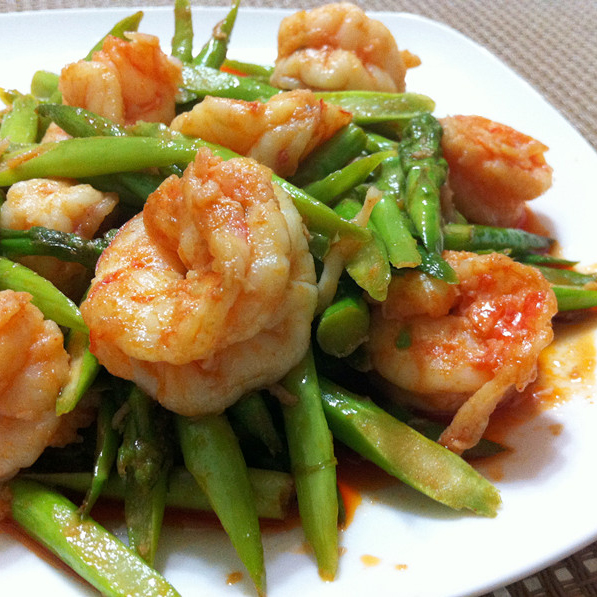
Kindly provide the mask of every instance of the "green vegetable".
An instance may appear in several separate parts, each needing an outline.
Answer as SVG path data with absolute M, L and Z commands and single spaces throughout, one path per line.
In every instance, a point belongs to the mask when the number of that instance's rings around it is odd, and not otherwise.
M 27 292 L 32 295 L 32 302 L 43 313 L 45 318 L 50 319 L 61 325 L 85 333 L 89 332 L 83 320 L 77 305 L 60 292 L 52 283 L 23 265 L 13 262 L 0 256 L 0 289 L 9 289 Z
M 37 105 L 37 101 L 32 95 L 19 95 L 14 99 L 11 110 L 5 115 L 0 124 L 0 139 L 8 139 L 15 144 L 30 144 L 35 142 L 38 134 L 38 117 L 36 111 Z
M 597 282 L 597 274 L 585 274 L 574 270 L 555 267 L 549 267 L 538 265 L 533 266 L 539 270 L 548 281 L 555 285 L 568 286 L 584 286 L 588 284 L 593 284 Z
M 118 470 L 125 482 L 125 513 L 129 542 L 129 546 L 152 566 L 154 561 L 162 525 L 170 464 L 170 454 L 161 413 L 158 404 L 137 387 L 133 387 L 129 394 L 127 402 L 129 410 L 125 423 L 123 442 L 118 453 Z
M 42 102 L 61 103 L 61 93 L 58 88 L 59 80 L 59 76 L 58 74 L 43 70 L 38 70 L 33 75 L 31 83 L 31 94 L 37 99 Z
M 349 355 L 368 338 L 369 326 L 369 309 L 367 303 L 362 297 L 360 292 L 343 292 L 322 314 L 317 325 L 316 338 L 321 349 L 328 354 L 338 357 L 345 357 Z
M 293 480 L 290 474 L 278 471 L 249 468 L 248 473 L 256 504 L 257 512 L 260 518 L 283 520 L 288 517 L 295 497 Z M 206 511 L 212 511 L 210 503 L 192 475 L 183 467 L 174 467 L 170 473 L 166 498 L 166 506 L 170 507 Z M 50 485 L 79 492 L 85 492 L 93 482 L 93 474 L 85 472 L 79 473 L 27 473 L 22 475 L 26 478 Z M 102 488 L 101 495 L 110 499 L 123 500 L 125 493 L 124 480 L 117 474 L 112 474 Z
M 424 95 L 412 93 L 385 93 L 373 91 L 335 91 L 331 92 L 317 92 L 316 96 L 328 103 L 338 105 L 352 113 L 354 123 L 358 125 L 367 125 L 384 122 L 399 122 L 404 124 L 417 115 L 433 111 L 435 107 L 433 100 Z
M 348 260 L 345 267 L 350 277 L 375 300 L 382 301 L 386 299 L 388 286 L 391 280 L 391 273 L 386 246 L 380 238 L 371 219 L 367 225 L 372 235 L 371 240 L 361 246 Z M 353 219 L 363 207 L 356 199 L 345 198 L 336 205 L 335 210 L 340 216 L 346 219 Z
M 74 137 L 113 136 L 126 136 L 127 132 L 125 128 L 113 122 L 107 118 L 101 116 L 82 108 L 60 104 L 49 104 L 41 104 L 38 108 L 39 115 L 50 119 L 68 134 Z
M 271 66 L 265 66 L 257 64 L 244 62 L 242 61 L 226 58 L 222 66 L 227 69 L 239 72 L 246 76 L 258 79 L 264 82 L 268 82 L 273 72 L 274 68 Z
M 191 62 L 192 58 L 193 42 L 193 36 L 192 9 L 190 0 L 175 0 L 174 5 L 174 34 L 171 43 L 171 52 L 173 56 L 185 63 Z
M 391 265 L 397 268 L 408 267 L 415 267 L 421 263 L 421 257 L 417 248 L 417 244 L 410 230 L 410 224 L 403 209 L 404 177 L 398 156 L 388 157 L 382 163 L 378 177 L 373 184 L 381 193 L 381 198 L 371 212 L 371 220 L 387 249 Z
M 300 364 L 291 370 L 282 381 L 284 388 L 297 399 L 296 403 L 282 405 L 292 470 L 295 481 L 301 521 L 306 537 L 314 552 L 318 564 L 320 576 L 326 580 L 332 580 L 335 576 L 338 564 L 338 504 L 336 488 L 336 461 L 334 456 L 332 438 L 324 416 L 312 352 L 310 350 Z
M 428 252 L 421 246 L 417 247 L 422 259 L 421 263 L 418 267 L 418 269 L 434 277 L 444 281 L 450 284 L 459 284 L 459 278 L 454 270 L 443 258 L 439 253 L 433 252 Z
M 100 593 L 109 597 L 124 597 L 132 595 L 143 595 L 147 597 L 175 597 L 180 594 L 157 572 L 151 568 L 119 540 L 90 518 L 81 518 L 75 505 L 61 495 L 33 481 L 13 478 L 9 485 L 12 495 L 12 514 L 15 521 L 20 525 L 36 540 L 43 544 L 78 574 L 96 588 Z
M 247 468 L 236 437 L 224 415 L 207 415 L 196 419 L 177 416 L 176 421 L 180 443 L 186 467 L 193 476 L 202 490 L 207 496 L 212 507 L 230 538 L 233 545 L 248 571 L 259 593 L 265 594 L 265 572 L 260 531 L 255 501 L 248 475 Z
M 558 309 L 560 312 L 580 309 L 585 309 L 597 307 L 597 290 L 593 290 L 570 286 L 552 286 L 557 299 Z
M 63 261 L 80 263 L 93 271 L 98 258 L 111 241 L 117 231 L 111 230 L 104 236 L 89 240 L 83 238 L 73 233 L 67 233 L 38 226 L 25 230 L 0 229 L 0 250 L 3 254 L 11 256 L 36 255 L 53 256 Z
M 187 101 L 198 98 L 202 99 L 206 96 L 223 97 L 248 101 L 265 100 L 280 92 L 280 90 L 254 78 L 241 76 L 221 71 L 215 68 L 198 64 L 184 66 L 182 70 L 183 81 L 181 86 L 183 93 L 180 100 Z
M 398 142 L 367 130 L 366 137 L 367 141 L 365 150 L 369 153 L 373 153 L 383 151 L 398 151 Z
M 271 413 L 267 406 L 263 397 L 260 392 L 255 391 L 248 394 L 231 406 L 227 412 L 229 418 L 233 419 L 243 428 L 244 432 L 256 438 L 264 444 L 272 456 L 281 453 L 283 449 L 282 441 L 274 424 Z
M 112 423 L 116 412 L 116 402 L 109 396 L 103 395 L 98 407 L 98 413 L 96 421 L 96 445 L 94 469 L 90 482 L 84 486 L 88 488 L 80 510 L 83 517 L 88 516 L 94 505 L 108 484 L 111 472 L 117 457 L 119 434 Z
M 332 203 L 336 198 L 345 193 L 354 187 L 364 182 L 370 175 L 383 161 L 391 156 L 393 152 L 380 152 L 363 157 L 352 162 L 340 170 L 335 171 L 324 178 L 307 185 L 304 190 L 310 195 L 326 204 Z
M 390 415 L 369 400 L 347 391 L 322 377 L 320 381 L 324 410 L 334 437 L 389 473 L 435 500 L 457 510 L 467 509 L 484 516 L 495 516 L 501 501 L 497 489 L 461 458 L 435 442 L 430 440 Z
M 445 249 L 465 251 L 478 251 L 491 250 L 498 251 L 510 249 L 514 254 L 530 251 L 546 251 L 552 246 L 554 239 L 549 238 L 514 228 L 503 228 L 480 225 L 460 224 L 448 223 L 443 227 Z
M 94 45 L 85 58 L 85 60 L 91 60 L 95 52 L 101 50 L 106 37 L 111 36 L 109 35 L 122 39 L 126 39 L 125 34 L 127 32 L 137 31 L 140 23 L 143 17 L 143 11 L 139 11 L 118 21 L 103 38 Z
M 442 155 L 441 144 L 442 128 L 439 122 L 430 114 L 422 114 L 411 119 L 405 129 L 398 149 L 406 178 L 406 209 L 426 249 L 430 252 L 440 253 L 443 249 L 443 238 L 440 196 L 440 190 L 447 176 L 447 164 Z
M 231 9 L 223 20 L 215 26 L 211 37 L 198 54 L 193 61 L 193 65 L 200 65 L 219 69 L 225 61 L 230 38 L 237 16 L 240 0 L 234 0 Z
M 365 149 L 367 137 L 362 128 L 350 123 L 339 131 L 332 137 L 317 147 L 301 162 L 297 171 L 289 180 L 294 186 L 303 187 L 313 182 L 324 178 L 333 172 L 340 169 L 352 160 L 358 157 Z
M 88 333 L 72 329 L 67 336 L 66 349 L 70 357 L 69 368 L 69 376 L 56 401 L 56 414 L 62 415 L 72 411 L 83 397 L 96 378 L 101 368 L 97 359 L 91 352 L 89 348 L 89 337 Z

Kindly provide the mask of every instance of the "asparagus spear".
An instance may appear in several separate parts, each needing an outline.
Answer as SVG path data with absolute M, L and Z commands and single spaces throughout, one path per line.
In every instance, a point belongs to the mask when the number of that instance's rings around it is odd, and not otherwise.
M 50 282 L 26 267 L 0 256 L 0 289 L 11 289 L 17 291 L 29 292 L 33 296 L 32 303 L 39 308 L 47 319 L 51 319 L 60 325 L 88 334 L 88 330 L 77 306 L 63 294 Z
M 481 225 L 459 224 L 449 223 L 444 226 L 444 243 L 446 249 L 466 251 L 474 251 L 493 250 L 497 251 L 509 249 L 515 254 L 531 251 L 546 251 L 553 245 L 554 240 L 550 238 L 528 232 L 520 229 L 510 228 L 503 228 Z
M 317 325 L 316 337 L 319 345 L 325 353 L 338 357 L 345 357 L 353 353 L 368 337 L 369 325 L 369 308 L 361 292 L 344 284 L 338 297 L 322 314 Z
M 184 66 L 182 70 L 183 81 L 181 86 L 182 92 L 180 99 L 184 103 L 198 98 L 202 98 L 208 95 L 212 96 L 246 100 L 246 101 L 265 100 L 280 92 L 280 90 L 257 79 L 237 75 L 221 71 L 216 68 L 199 64 Z
M 69 377 L 62 389 L 56 401 L 56 414 L 62 415 L 72 411 L 83 397 L 95 380 L 100 370 L 99 360 L 91 353 L 89 346 L 89 334 L 76 330 L 71 330 L 67 336 L 66 349 L 70 357 L 69 370 Z
M 373 91 L 335 91 L 331 92 L 316 92 L 317 97 L 329 103 L 338 105 L 353 114 L 353 123 L 366 126 L 377 123 L 394 122 L 406 123 L 414 117 L 434 110 L 435 104 L 431 98 L 420 94 L 408 93 L 385 93 Z
M 391 278 L 390 266 L 386 247 L 381 239 L 373 222 L 370 220 L 367 225 L 372 234 L 371 240 L 363 245 L 350 258 L 346 264 L 346 270 L 350 277 L 375 300 L 382 301 L 387 297 L 387 291 Z M 345 219 L 353 219 L 363 207 L 358 200 L 347 197 L 338 203 L 334 209 Z
M 389 473 L 435 500 L 457 510 L 466 509 L 485 516 L 495 516 L 500 502 L 498 490 L 461 458 L 435 442 L 428 439 L 388 414 L 369 400 L 347 391 L 323 377 L 320 381 L 325 414 L 335 437 Z
M 210 504 L 230 538 L 240 558 L 245 565 L 260 595 L 265 594 L 265 572 L 261 537 L 255 501 L 248 475 L 247 468 L 236 437 L 224 415 L 207 415 L 200 418 L 192 419 L 177 415 L 176 422 L 179 439 L 186 467 L 196 480 L 200 488 L 208 497 Z
M 129 394 L 127 402 L 129 409 L 124 428 L 123 442 L 118 453 L 118 470 L 125 482 L 125 515 L 130 547 L 140 555 L 149 565 L 153 565 L 157 549 L 165 506 L 165 500 L 170 462 L 170 453 L 164 428 L 164 424 L 156 403 L 134 385 Z
M 304 187 L 308 184 L 321 179 L 341 168 L 349 162 L 359 156 L 365 148 L 367 136 L 362 128 L 350 123 L 325 142 L 313 150 L 301 163 L 297 171 L 289 180 L 298 187 Z
M 174 33 L 171 44 L 172 48 L 172 55 L 180 60 L 184 63 L 192 62 L 193 36 L 192 10 L 190 0 L 175 0 L 174 7 Z
M 273 73 L 274 67 L 272 66 L 265 66 L 258 64 L 252 63 L 226 58 L 222 66 L 223 70 L 230 72 L 231 71 L 260 80 L 263 82 L 268 82 Z
M 580 309 L 585 309 L 597 307 L 597 290 L 592 290 L 583 288 L 568 286 L 556 286 L 552 286 L 557 299 L 558 309 L 560 312 Z
M 555 285 L 564 286 L 572 286 L 581 287 L 589 284 L 595 286 L 592 290 L 597 290 L 597 274 L 587 274 L 568 269 L 535 265 L 534 267 L 540 271 L 548 281 Z
M 256 391 L 246 395 L 229 408 L 227 412 L 230 418 L 235 420 L 238 425 L 242 425 L 243 430 L 263 443 L 269 451 L 272 456 L 282 452 L 283 448 L 282 441 L 274 424 L 271 413 L 267 406 L 261 393 Z
M 116 412 L 116 404 L 112 398 L 104 395 L 98 407 L 98 413 L 96 423 L 96 448 L 94 468 L 92 476 L 88 484 L 86 494 L 80 510 L 83 517 L 88 516 L 95 503 L 102 493 L 109 481 L 110 475 L 117 456 L 119 435 L 113 424 L 113 419 Z
M 259 518 L 268 519 L 283 520 L 287 518 L 294 504 L 295 495 L 293 477 L 288 473 L 264 469 L 248 468 L 248 475 L 255 498 L 256 507 Z M 170 507 L 204 511 L 213 511 L 208 499 L 196 482 L 195 478 L 182 466 L 172 468 L 168 482 L 168 492 L 166 496 L 166 506 Z M 86 492 L 93 482 L 93 474 L 85 471 L 80 473 L 30 473 L 22 474 L 23 477 L 45 484 L 78 492 Z M 106 498 L 123 501 L 125 496 L 125 487 L 123 479 L 116 473 L 112 473 L 102 488 L 101 495 Z
M 372 210 L 371 220 L 386 246 L 391 264 L 396 268 L 409 267 L 415 267 L 421 263 L 421 257 L 417 249 L 417 243 L 411 233 L 408 219 L 402 208 L 402 202 L 404 190 L 404 177 L 398 156 L 388 158 L 382 162 L 379 175 L 373 185 L 382 192 L 382 197 Z
M 230 38 L 237 16 L 240 0 L 234 0 L 231 9 L 223 20 L 215 26 L 212 35 L 196 57 L 192 61 L 194 65 L 201 65 L 218 69 L 221 67 L 225 60 Z
M 176 597 L 180 594 L 160 575 L 115 537 L 90 518 L 81 519 L 76 506 L 59 494 L 31 480 L 13 479 L 9 485 L 12 495 L 12 513 L 14 520 L 34 538 L 44 545 L 105 596 L 112 597 L 123 597 L 131 595 L 143 595 L 149 597 Z
M 12 256 L 35 255 L 53 256 L 63 261 L 79 263 L 93 270 L 100 255 L 109 244 L 116 233 L 116 230 L 111 230 L 103 236 L 89 240 L 83 238 L 73 233 L 66 233 L 39 226 L 24 230 L 0 229 L 0 250 L 3 254 Z
M 106 118 L 79 107 L 47 103 L 49 104 L 41 104 L 38 108 L 38 115 L 49 118 L 68 134 L 74 137 L 107 136 L 126 136 L 127 132 L 125 128 L 117 124 Z
M 318 564 L 320 576 L 326 580 L 332 580 L 335 576 L 338 564 L 338 504 L 336 488 L 336 466 L 331 435 L 324 416 L 312 352 L 310 350 L 302 361 L 286 375 L 282 382 L 285 389 L 297 398 L 297 403 L 282 405 L 292 469 L 295 481 L 302 527 L 315 555 Z
M 30 144 L 35 142 L 38 134 L 38 117 L 36 112 L 37 102 L 31 95 L 19 95 L 14 99 L 11 110 L 5 115 L 0 124 L 0 139 L 8 139 L 15 144 Z
M 431 252 L 441 253 L 443 245 L 440 198 L 440 189 L 444 182 L 447 174 L 447 164 L 442 156 L 441 147 L 442 128 L 438 121 L 430 114 L 422 114 L 411 119 L 406 127 L 399 148 L 400 157 L 406 176 L 406 206 L 410 217 L 426 249 Z
M 101 50 L 106 37 L 110 35 L 121 39 L 125 39 L 125 33 L 128 32 L 137 31 L 140 23 L 143 17 L 143 11 L 139 11 L 124 18 L 113 26 L 108 33 L 104 36 L 94 45 L 85 58 L 85 60 L 91 60 L 95 52 Z
M 350 163 L 342 169 L 334 171 L 324 178 L 316 181 L 306 186 L 304 190 L 310 195 L 326 204 L 332 203 L 336 198 L 364 182 L 375 169 L 385 160 L 391 156 L 393 152 L 378 152 L 358 159 Z
M 58 74 L 43 70 L 39 70 L 34 73 L 31 83 L 31 94 L 41 102 L 60 103 L 61 101 L 61 93 L 58 88 L 59 80 L 59 76 Z

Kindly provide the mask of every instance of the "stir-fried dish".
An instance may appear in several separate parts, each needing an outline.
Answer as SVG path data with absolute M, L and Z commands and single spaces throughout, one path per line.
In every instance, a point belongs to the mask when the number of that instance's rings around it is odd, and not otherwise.
M 550 255 L 553 239 L 525 230 L 529 201 L 550 189 L 552 173 L 543 143 L 483 115 L 433 116 L 433 99 L 404 89 L 407 70 L 426 63 L 399 46 L 386 26 L 349 3 L 330 4 L 289 16 L 280 23 L 276 64 L 265 66 L 228 59 L 227 49 L 239 6 L 237 1 L 197 54 L 193 49 L 192 17 L 189 0 L 175 0 L 172 51 L 165 52 L 156 37 L 138 31 L 141 12 L 121 20 L 85 57 L 64 66 L 60 73 L 36 72 L 29 92 L 0 90 L 6 107 L 0 115 L 0 480 L 7 514 L 99 590 L 107 595 L 177 595 L 176 590 L 153 568 L 165 508 L 180 507 L 214 511 L 261 595 L 267 590 L 259 519 L 290 517 L 295 502 L 322 579 L 332 580 L 337 573 L 342 505 L 336 478 L 336 448 L 341 444 L 448 508 L 493 517 L 500 507 L 500 492 L 467 461 L 467 455 L 490 456 L 505 448 L 483 437 L 493 411 L 536 379 L 539 355 L 553 340 L 552 320 L 561 312 L 597 307 L 596 276 L 575 271 L 573 262 Z M 102 496 L 124 502 L 128 547 L 93 520 L 93 506 Z

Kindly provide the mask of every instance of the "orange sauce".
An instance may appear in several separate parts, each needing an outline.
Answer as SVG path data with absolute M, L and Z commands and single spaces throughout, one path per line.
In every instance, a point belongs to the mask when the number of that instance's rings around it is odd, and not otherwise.
M 228 585 L 232 585 L 236 584 L 242 580 L 243 578 L 243 573 L 239 571 L 237 571 L 230 573 L 227 577 L 226 582 Z
M 371 567 L 379 565 L 381 562 L 380 558 L 372 555 L 367 554 L 363 554 L 360 559 L 363 564 L 367 567 Z
M 387 487 L 399 483 L 396 479 L 383 471 L 354 452 L 341 445 L 336 445 L 336 452 L 338 461 L 337 472 L 337 480 L 344 507 L 344 520 L 341 527 L 347 528 L 353 520 L 356 510 L 362 502 L 362 495 L 370 491 Z
M 570 395 L 580 393 L 588 400 L 592 400 L 595 386 L 595 368 L 597 360 L 594 336 L 595 320 L 590 316 L 587 320 L 569 323 L 556 322 L 554 327 L 555 335 L 553 343 L 542 352 L 539 359 L 537 379 L 521 393 L 517 393 L 493 413 L 485 435 L 489 439 L 507 445 L 507 435 L 509 430 L 530 421 L 544 411 L 554 408 L 570 399 Z M 562 426 L 551 426 L 550 430 L 555 437 L 562 432 Z

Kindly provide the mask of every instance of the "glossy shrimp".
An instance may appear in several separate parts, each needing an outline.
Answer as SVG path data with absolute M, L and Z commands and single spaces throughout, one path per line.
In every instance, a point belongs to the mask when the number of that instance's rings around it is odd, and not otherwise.
M 69 358 L 63 346 L 63 337 L 59 328 L 54 322 L 45 320 L 41 312 L 31 302 L 31 296 L 27 293 L 5 290 L 0 292 L 0 481 L 10 478 L 22 468 L 33 464 L 47 446 L 51 444 L 62 422 L 55 412 L 56 399 L 68 376 Z
M 373 367 L 384 379 L 408 392 L 403 398 L 424 410 L 456 414 L 440 439 L 441 443 L 458 453 L 475 445 L 481 438 L 493 410 L 512 388 L 521 392 L 535 377 L 539 353 L 551 342 L 553 335 L 551 321 L 557 310 L 557 302 L 549 284 L 538 271 L 530 266 L 520 264 L 499 253 L 481 255 L 465 252 L 446 251 L 443 255 L 459 276 L 458 285 L 451 285 L 414 270 L 393 278 L 387 301 L 373 308 L 369 347 Z
M 270 83 L 283 89 L 293 89 L 304 87 L 319 90 L 342 90 L 355 89 L 394 92 L 402 92 L 405 88 L 405 75 L 407 66 L 392 34 L 381 22 L 370 18 L 358 7 L 348 2 L 323 5 L 310 11 L 300 11 L 284 19 L 281 24 L 278 36 L 278 54 Z
M 453 200 L 457 209 L 469 220 L 476 223 L 508 227 L 520 226 L 524 222 L 526 202 L 539 196 L 551 187 L 552 169 L 547 163 L 544 154 L 548 148 L 540 142 L 514 129 L 479 116 L 464 116 L 460 115 L 440 119 L 443 129 L 442 148 L 449 167 L 449 183 L 454 195 Z
M 271 170 L 246 157 L 223 162 L 204 147 L 182 177 L 171 176 L 149 198 L 143 212 L 126 223 L 99 260 L 93 284 L 81 310 L 90 331 L 91 349 L 110 373 L 133 381 L 169 409 L 188 416 L 220 412 L 249 390 L 273 384 L 301 359 L 308 347 L 317 294 L 314 267 L 299 214 L 286 193 L 271 184 Z
M 118 201 L 117 195 L 113 193 L 103 193 L 86 184 L 78 184 L 65 180 L 41 179 L 32 179 L 14 184 L 9 189 L 5 201 L 0 207 L 0 227 L 18 230 L 27 230 L 34 226 L 41 226 L 63 232 L 75 233 L 84 238 L 92 238 L 104 220 L 114 209 Z M 50 280 L 65 293 L 71 296 L 77 296 L 83 291 L 89 280 L 86 268 L 77 263 L 66 263 L 53 257 L 41 256 L 27 256 L 20 258 L 21 262 Z
M 280 176 L 289 176 L 295 172 L 300 161 L 317 146 L 328 139 L 351 120 L 351 114 L 337 106 L 318 100 L 312 92 L 307 90 L 298 90 L 278 94 L 265 103 L 211 97 L 207 97 L 190 111 L 177 116 L 170 126 L 185 134 L 225 146 L 243 155 L 251 157 L 273 169 Z
M 168 123 L 175 117 L 175 98 L 181 78 L 181 64 L 175 59 L 169 57 L 161 51 L 157 36 L 132 32 L 127 34 L 128 41 L 111 36 L 107 37 L 100 51 L 95 52 L 91 61 L 82 60 L 65 66 L 61 72 L 59 84 L 64 103 L 87 109 L 120 124 L 133 124 L 139 120 Z

